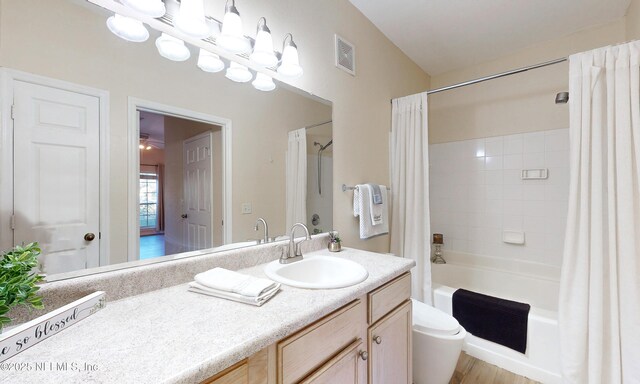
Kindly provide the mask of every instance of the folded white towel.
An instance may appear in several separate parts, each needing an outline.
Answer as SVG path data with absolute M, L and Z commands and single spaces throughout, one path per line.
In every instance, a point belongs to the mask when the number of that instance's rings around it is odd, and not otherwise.
M 359 218 L 359 231 L 361 239 L 367 239 L 376 236 L 388 233 L 389 229 L 388 218 L 388 204 L 386 200 L 386 187 L 384 187 L 383 196 L 383 204 L 378 205 L 382 207 L 381 222 L 379 225 L 374 225 L 372 220 L 371 209 L 372 204 L 371 195 L 371 187 L 365 184 L 357 185 L 354 191 L 354 216 Z
M 275 295 L 280 290 L 280 284 L 276 284 L 271 288 L 263 292 L 260 296 L 254 297 L 246 296 L 231 292 L 210 288 L 195 282 L 190 282 L 188 290 L 193 292 L 211 296 L 257 306 L 261 306 Z
M 195 276 L 195 281 L 200 284 L 206 287 L 222 291 L 230 292 L 249 297 L 260 297 L 265 291 L 269 291 L 277 284 L 271 280 L 245 275 L 240 273 L 217 267 L 207 271 L 200 273 Z

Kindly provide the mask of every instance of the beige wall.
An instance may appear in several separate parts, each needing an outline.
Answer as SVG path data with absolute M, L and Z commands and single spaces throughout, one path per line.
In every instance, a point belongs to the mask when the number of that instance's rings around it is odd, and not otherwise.
M 140 164 L 153 165 L 164 164 L 165 159 L 164 158 L 164 149 L 153 148 L 150 150 L 140 150 Z
M 430 144 L 527 132 L 567 128 L 569 123 L 568 104 L 556 105 L 554 101 L 556 93 L 568 90 L 568 63 L 562 63 L 548 67 L 432 95 L 429 98 L 429 138 Z M 625 20 L 621 19 L 612 23 L 532 46 L 511 55 L 473 67 L 455 71 L 432 77 L 431 82 L 432 89 L 546 61 L 611 44 L 621 43 L 626 40 Z
M 626 40 L 635 40 L 640 39 L 640 0 L 631 0 L 631 3 L 629 7 L 625 18 L 626 26 Z

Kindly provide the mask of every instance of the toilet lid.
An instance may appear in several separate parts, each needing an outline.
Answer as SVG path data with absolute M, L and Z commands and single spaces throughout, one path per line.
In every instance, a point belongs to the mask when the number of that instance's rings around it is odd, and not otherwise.
M 447 335 L 454 335 L 458 333 L 460 329 L 460 325 L 455 318 L 431 306 L 413 299 L 412 298 L 413 306 L 413 329 L 420 331 L 434 334 Z

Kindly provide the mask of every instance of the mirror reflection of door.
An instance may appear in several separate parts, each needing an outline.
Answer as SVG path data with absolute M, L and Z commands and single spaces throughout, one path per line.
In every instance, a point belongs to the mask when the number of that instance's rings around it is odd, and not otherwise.
M 164 114 L 160 112 L 139 111 L 140 131 L 140 178 L 139 201 L 140 248 L 139 259 L 145 259 L 178 253 L 214 247 L 223 244 L 222 199 L 222 127 L 212 124 Z
M 41 268 L 47 275 L 100 266 L 100 97 L 23 81 L 14 80 L 13 84 L 13 182 L 13 243 L 18 245 L 38 241 L 42 247 Z

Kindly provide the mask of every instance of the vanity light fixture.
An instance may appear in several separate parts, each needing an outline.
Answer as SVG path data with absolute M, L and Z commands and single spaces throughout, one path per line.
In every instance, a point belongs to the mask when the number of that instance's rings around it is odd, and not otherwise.
M 229 79 L 233 81 L 242 83 L 250 81 L 253 77 L 253 76 L 246 66 L 244 66 L 235 62 L 231 62 L 229 67 L 227 68 L 225 76 Z
M 146 16 L 154 18 L 159 18 L 165 15 L 166 9 L 164 3 L 160 0 L 120 0 L 121 3 L 139 13 Z
M 204 10 L 204 0 L 181 0 L 180 8 L 174 20 L 174 26 L 180 31 L 189 36 L 199 39 L 204 39 L 212 35 L 213 32 L 205 17 Z
M 125 40 L 132 42 L 145 42 L 149 37 L 149 32 L 140 21 L 124 16 L 116 14 L 107 19 L 107 26 L 109 30 L 117 36 Z
M 274 90 L 276 87 L 275 83 L 274 83 L 272 78 L 262 73 L 258 72 L 255 79 L 252 83 L 253 87 L 261 91 L 265 91 L 266 92 Z
M 164 33 L 162 33 L 160 37 L 156 41 L 156 46 L 160 55 L 170 60 L 175 61 L 184 61 L 190 58 L 190 52 L 183 41 Z
M 297 46 L 293 40 L 293 37 L 291 33 L 288 33 L 285 37 L 283 41 L 283 51 L 281 59 L 281 63 L 277 70 L 278 73 L 285 76 L 295 78 L 299 77 L 303 74 L 303 70 L 299 63 L 299 59 L 298 55 Z M 287 38 L 291 38 L 290 39 L 287 45 Z
M 250 60 L 261 67 L 273 67 L 279 62 L 274 52 L 272 35 L 270 30 L 266 24 L 266 18 L 261 17 L 258 22 L 255 42 L 252 54 L 250 56 Z
M 247 38 L 243 34 L 242 27 L 242 23 L 239 12 L 235 6 L 235 0 L 231 0 L 231 5 L 229 5 L 229 0 L 227 0 L 225 8 L 225 13 L 222 24 L 221 33 L 216 40 L 217 45 L 222 48 L 231 53 L 239 54 L 248 53 L 251 49 L 251 44 Z
M 197 64 L 200 69 L 206 72 L 214 73 L 222 71 L 225 67 L 224 62 L 220 59 L 218 55 L 208 51 L 201 48 L 199 52 L 198 62 Z

